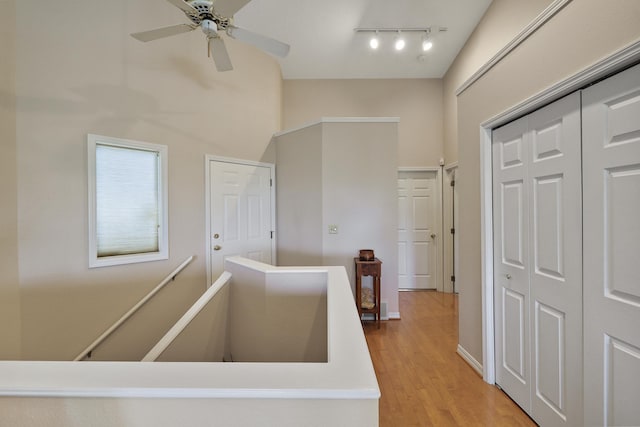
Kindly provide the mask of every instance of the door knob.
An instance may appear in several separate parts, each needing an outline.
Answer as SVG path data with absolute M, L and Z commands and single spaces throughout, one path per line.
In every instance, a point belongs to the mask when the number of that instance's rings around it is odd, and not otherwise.
M 436 235 L 437 234 L 433 233 L 429 236 L 433 239 L 435 239 Z
M 507 274 L 504 276 L 508 279 L 511 279 L 513 277 L 509 274 Z
M 215 245 L 213 249 L 216 251 L 219 251 L 222 247 L 219 245 Z

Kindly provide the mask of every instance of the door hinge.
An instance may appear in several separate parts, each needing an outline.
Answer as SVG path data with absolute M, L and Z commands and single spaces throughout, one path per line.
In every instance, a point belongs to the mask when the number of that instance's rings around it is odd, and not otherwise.
M 270 187 L 273 187 L 273 180 L 274 179 L 270 178 Z
M 455 228 L 451 228 L 450 232 L 452 233 L 450 234 L 455 234 Z
M 451 277 L 451 282 L 455 282 L 455 277 L 453 274 Z
M 455 185 L 455 180 L 453 180 L 450 182 L 450 186 L 454 187 Z
M 271 231 L 270 234 L 270 238 L 273 239 L 274 233 L 274 231 Z

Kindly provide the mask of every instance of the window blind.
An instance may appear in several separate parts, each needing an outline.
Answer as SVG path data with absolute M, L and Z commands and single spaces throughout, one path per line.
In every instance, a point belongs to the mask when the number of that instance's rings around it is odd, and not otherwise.
M 155 151 L 96 144 L 96 225 L 97 257 L 155 252 L 159 251 L 160 208 L 159 203 L 159 154 Z

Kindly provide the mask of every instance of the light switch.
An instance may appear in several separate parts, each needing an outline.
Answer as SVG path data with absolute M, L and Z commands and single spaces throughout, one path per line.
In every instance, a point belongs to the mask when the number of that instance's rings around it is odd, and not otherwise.
M 329 228 L 329 234 L 338 234 L 338 225 L 332 224 L 334 225 L 329 225 L 328 230 Z

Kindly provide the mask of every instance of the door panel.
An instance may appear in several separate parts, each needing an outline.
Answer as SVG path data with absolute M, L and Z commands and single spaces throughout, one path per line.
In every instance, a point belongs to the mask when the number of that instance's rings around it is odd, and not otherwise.
M 562 420 L 566 422 L 566 398 L 565 393 L 566 387 L 565 362 L 566 347 L 565 343 L 566 317 L 564 313 L 536 301 L 535 306 L 534 330 L 535 334 L 534 340 L 535 364 L 534 371 L 537 372 L 535 395 L 546 407 L 554 411 Z
M 399 218 L 398 225 L 399 281 L 399 289 L 437 289 L 437 243 L 438 225 L 437 208 L 439 204 L 437 199 L 438 193 L 436 189 L 436 172 L 400 172 L 398 182 L 398 208 Z
M 524 267 L 524 249 L 523 244 L 526 239 L 524 235 L 524 226 L 526 219 L 524 214 L 523 203 L 524 184 L 522 180 L 519 180 L 502 183 L 501 188 L 502 204 L 501 208 L 502 228 L 502 262 L 513 267 Z
M 640 66 L 636 66 L 584 90 L 583 96 L 583 148 L 585 248 L 584 255 L 585 337 L 585 401 L 591 403 L 585 407 L 585 421 L 599 425 L 637 425 L 640 421 L 640 406 L 637 399 L 640 394 L 640 298 L 640 229 L 638 222 L 640 207 Z
M 211 273 L 213 281 L 223 272 L 225 259 L 232 256 L 241 256 L 265 263 L 272 264 L 271 172 L 269 167 L 222 161 L 210 161 L 210 214 L 211 234 L 210 238 L 211 256 Z
M 528 346 L 525 340 L 526 335 L 525 330 L 526 323 L 525 314 L 526 313 L 525 304 L 526 299 L 524 295 L 505 288 L 503 288 L 503 307 L 502 328 L 504 340 L 503 351 L 503 365 L 506 370 L 517 379 L 525 385 L 528 381 L 528 369 L 526 365 L 528 364 L 528 359 L 525 354 L 525 350 Z

